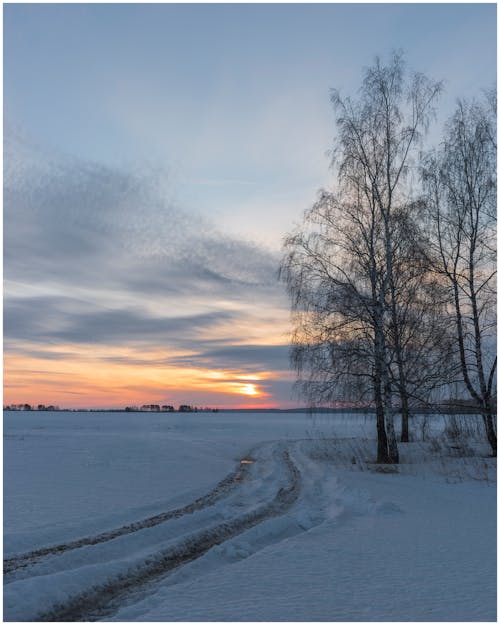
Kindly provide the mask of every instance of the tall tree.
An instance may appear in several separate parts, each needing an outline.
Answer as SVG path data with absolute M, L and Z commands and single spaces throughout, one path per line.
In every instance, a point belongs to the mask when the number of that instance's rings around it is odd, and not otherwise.
M 323 382 L 326 369 L 330 366 L 330 376 L 353 380 L 368 379 L 377 414 L 378 462 L 398 462 L 399 456 L 392 414 L 394 383 L 391 375 L 392 355 L 396 353 L 397 386 L 400 395 L 407 396 L 402 360 L 401 332 L 398 312 L 395 270 L 399 242 L 395 236 L 399 214 L 409 206 L 408 175 L 414 152 L 427 127 L 440 86 L 418 73 L 408 75 L 401 54 L 394 54 L 386 66 L 377 58 L 373 66 L 365 70 L 359 97 L 356 101 L 333 90 L 331 100 L 337 115 L 338 140 L 332 152 L 337 172 L 337 190 L 335 194 L 323 192 L 316 206 L 306 215 L 304 230 L 286 239 L 282 273 L 292 300 L 292 307 L 299 316 L 294 337 L 294 363 L 299 373 L 307 368 L 309 389 L 313 389 L 318 373 L 318 351 L 322 356 Z M 393 350 L 388 343 L 388 325 L 393 327 Z
M 460 101 L 454 114 L 447 124 L 441 149 L 427 156 L 423 169 L 423 177 L 427 192 L 431 239 L 435 270 L 448 284 L 450 308 L 455 327 L 457 356 L 462 381 L 470 397 L 482 414 L 486 435 L 495 456 L 497 445 L 495 409 L 496 399 L 496 294 L 495 290 L 496 260 L 496 102 L 490 93 L 484 102 Z

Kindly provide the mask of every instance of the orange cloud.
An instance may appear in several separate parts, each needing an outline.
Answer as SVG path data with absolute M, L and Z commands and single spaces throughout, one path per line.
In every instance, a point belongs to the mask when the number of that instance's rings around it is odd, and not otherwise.
M 161 350 L 142 351 L 137 348 L 122 348 L 106 346 L 71 346 L 47 347 L 31 354 L 25 345 L 25 353 L 6 353 L 4 357 L 4 403 L 56 404 L 62 407 L 121 407 L 146 403 L 189 403 L 200 405 L 243 407 L 268 407 L 276 404 L 264 387 L 265 382 L 276 378 L 278 374 L 267 371 L 257 371 L 251 374 L 234 370 L 214 370 L 192 367 L 175 367 L 168 364 L 168 357 L 175 355 Z

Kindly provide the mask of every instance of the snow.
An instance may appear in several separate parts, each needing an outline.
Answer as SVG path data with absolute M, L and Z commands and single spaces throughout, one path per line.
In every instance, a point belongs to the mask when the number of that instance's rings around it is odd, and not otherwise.
M 413 492 L 404 497 L 408 484 L 390 476 L 388 485 L 378 477 L 367 481 L 370 494 L 377 493 L 389 503 L 363 511 L 360 500 L 351 507 L 348 502 L 342 502 L 342 512 L 308 531 L 271 545 L 255 555 L 207 574 L 164 589 L 149 603 L 118 613 L 117 619 L 139 618 L 145 621 L 166 621 L 189 620 L 296 621 L 384 621 L 494 620 L 496 583 L 494 558 L 489 543 L 495 532 L 495 514 L 486 488 L 472 493 L 462 486 L 454 487 L 447 499 L 448 508 L 442 505 L 440 489 L 429 489 L 419 497 Z M 473 495 L 476 506 L 464 509 L 463 503 Z M 460 521 L 450 528 L 450 514 L 460 516 Z M 353 487 L 360 487 L 359 479 L 346 482 Z M 488 530 L 476 536 L 478 526 Z M 366 482 L 362 479 L 363 490 L 358 494 L 366 493 Z M 474 535 L 474 547 L 469 544 Z
M 94 542 L 18 562 L 4 577 L 4 620 L 30 621 L 45 615 L 81 614 L 103 620 L 136 621 L 470 621 L 496 620 L 496 461 L 487 457 L 487 447 L 473 438 L 467 440 L 465 458 L 440 437 L 444 419 L 429 418 L 424 432 L 432 441 L 401 445 L 402 462 L 395 473 L 379 473 L 375 464 L 374 418 L 366 415 L 269 413 L 5 413 L 4 417 L 4 555 L 7 561 L 26 552 L 90 537 Z M 102 600 L 104 587 L 112 590 L 112 602 Z M 126 527 L 111 540 L 104 532 Z M 154 516 L 170 511 L 178 511 L 167 519 Z M 128 524 L 153 518 L 140 528 Z M 423 428 L 414 421 L 416 435 Z

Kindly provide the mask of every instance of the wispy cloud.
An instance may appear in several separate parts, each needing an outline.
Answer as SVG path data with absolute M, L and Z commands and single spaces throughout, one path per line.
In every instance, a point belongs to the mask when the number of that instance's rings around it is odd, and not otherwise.
M 149 284 L 155 289 L 179 290 L 207 282 L 216 289 L 275 284 L 277 257 L 256 244 L 224 235 L 204 216 L 178 208 L 165 191 L 165 172 L 152 170 L 145 173 L 125 172 L 48 154 L 39 149 L 32 148 L 11 132 L 7 124 L 5 144 L 5 261 L 6 279 L 15 281 L 56 280 L 69 284 L 115 287 L 121 285 L 146 290 Z
M 202 343 L 195 354 L 177 356 L 171 361 L 180 366 L 192 366 L 196 364 L 201 364 L 207 367 L 218 368 L 223 362 L 225 367 L 251 371 L 261 370 L 265 368 L 276 371 L 285 371 L 288 367 L 288 359 L 289 349 L 288 345 L 234 345 L 220 346 L 215 349 L 208 348 Z
M 140 308 L 128 309 L 102 310 L 102 302 L 83 302 L 69 298 L 27 297 L 6 300 L 4 311 L 4 328 L 6 337 L 11 340 L 45 343 L 75 343 L 120 345 L 138 343 L 159 344 L 164 341 L 173 344 L 189 344 L 200 339 L 200 333 L 215 327 L 222 322 L 234 319 L 235 315 L 228 311 L 221 311 L 195 315 L 153 317 L 145 313 Z M 101 306 L 101 310 L 94 309 Z
M 283 371 L 287 363 L 282 346 L 267 346 L 265 342 L 283 343 L 283 321 L 287 316 L 285 299 L 276 279 L 278 256 L 254 242 L 222 234 L 207 218 L 178 208 L 170 196 L 161 171 L 124 172 L 52 153 L 32 145 L 7 125 L 5 153 L 5 289 L 4 322 L 7 382 L 10 371 L 16 369 L 16 377 L 7 388 L 16 388 L 24 365 L 27 378 L 35 374 L 30 362 L 57 375 L 50 363 L 74 360 L 77 374 L 88 378 L 90 372 L 83 369 L 81 347 L 108 346 L 92 359 L 94 368 L 99 361 L 102 371 L 111 364 L 150 368 L 159 367 L 240 372 Z M 143 356 L 116 353 L 117 348 L 142 348 Z M 165 353 L 158 358 L 156 347 L 162 346 Z M 236 382 L 225 381 L 229 391 Z

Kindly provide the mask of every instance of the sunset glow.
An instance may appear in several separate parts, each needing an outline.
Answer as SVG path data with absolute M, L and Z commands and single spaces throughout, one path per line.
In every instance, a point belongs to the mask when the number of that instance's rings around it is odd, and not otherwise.
M 169 365 L 164 353 L 155 351 L 138 354 L 136 350 L 95 345 L 91 350 L 68 346 L 50 349 L 36 357 L 18 354 L 6 354 L 4 360 L 4 403 L 54 404 L 69 407 L 121 407 L 146 403 L 189 403 L 196 405 L 244 407 L 238 397 L 249 397 L 259 401 L 259 407 L 274 405 L 266 388 L 278 375 L 270 371 L 260 371 L 254 374 L 246 374 L 234 370 L 216 371 L 193 367 L 174 367 Z

